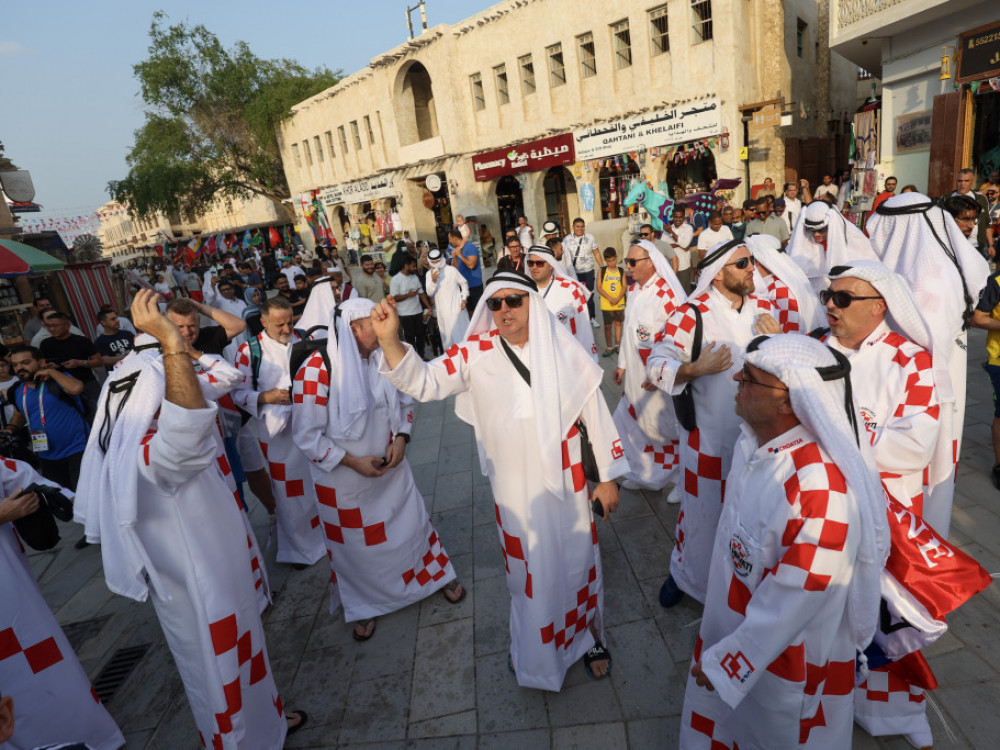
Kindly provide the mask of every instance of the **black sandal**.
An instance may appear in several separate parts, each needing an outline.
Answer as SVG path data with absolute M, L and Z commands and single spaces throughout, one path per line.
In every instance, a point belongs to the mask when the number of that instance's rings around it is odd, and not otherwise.
M 591 649 L 587 651 L 583 658 L 585 670 L 591 678 L 597 680 L 606 677 L 610 674 L 612 665 L 612 658 L 609 650 L 602 644 L 598 642 Z M 604 674 L 599 677 L 594 674 L 591 668 L 591 664 L 602 660 L 607 660 L 608 666 Z
M 467 589 L 455 578 L 441 589 L 446 600 L 451 604 L 457 604 L 463 600 L 467 593 Z M 460 586 L 463 592 L 456 598 L 452 599 L 448 594 L 453 594 Z
M 377 624 L 376 618 L 373 617 L 366 620 L 358 622 L 352 630 L 352 637 L 357 641 L 361 642 L 369 640 L 374 634 L 376 629 L 375 625 Z M 363 633 L 368 630 L 369 625 L 372 625 L 370 634 L 364 635 Z M 359 626 L 362 630 L 362 634 L 359 635 L 358 630 Z
M 286 722 L 290 715 L 296 715 L 300 717 L 300 721 L 294 726 L 288 727 L 286 737 L 291 735 L 296 732 L 304 726 L 308 720 L 308 716 L 304 710 L 296 710 L 294 711 L 285 713 Z

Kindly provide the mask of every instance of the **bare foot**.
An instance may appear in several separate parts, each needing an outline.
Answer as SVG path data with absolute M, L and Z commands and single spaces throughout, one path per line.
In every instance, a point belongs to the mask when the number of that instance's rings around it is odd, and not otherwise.
M 307 720 L 307 716 L 304 711 L 294 711 L 286 714 L 286 719 L 288 731 L 289 734 L 300 728 Z
M 369 620 L 363 621 L 356 624 L 352 634 L 355 640 L 362 641 L 366 641 L 372 637 L 376 628 L 376 618 L 370 618 Z
M 455 604 L 461 601 L 466 596 L 466 591 L 462 585 L 457 579 L 446 585 L 442 590 L 443 594 L 450 603 Z

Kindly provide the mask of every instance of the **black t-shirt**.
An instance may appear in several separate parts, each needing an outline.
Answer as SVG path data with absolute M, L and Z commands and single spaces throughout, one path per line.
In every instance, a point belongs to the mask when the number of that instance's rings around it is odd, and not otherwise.
M 102 356 L 111 357 L 117 357 L 122 356 L 132 349 L 135 335 L 131 332 L 126 330 L 120 330 L 113 335 L 101 334 L 95 340 L 95 345 L 98 351 Z
M 213 326 L 201 328 L 199 335 L 195 342 L 194 347 L 197 351 L 211 354 L 222 355 L 223 350 L 230 340 L 223 326 Z
M 292 306 L 293 312 L 294 314 L 299 315 L 303 312 L 307 299 L 296 290 L 290 289 L 288 294 L 279 291 L 279 295 L 284 296 Z
M 42 341 L 39 348 L 42 354 L 47 361 L 54 364 L 60 364 L 65 361 L 74 359 L 87 360 L 98 352 L 94 343 L 84 336 L 71 333 L 67 339 L 59 340 L 51 336 Z M 90 367 L 78 367 L 70 369 L 64 369 L 66 373 L 85 383 L 96 379 Z

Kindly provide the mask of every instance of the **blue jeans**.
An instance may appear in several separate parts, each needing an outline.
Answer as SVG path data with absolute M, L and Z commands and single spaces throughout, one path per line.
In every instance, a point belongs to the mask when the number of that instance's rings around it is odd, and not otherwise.
M 595 270 L 589 271 L 577 271 L 577 277 L 578 281 L 584 284 L 591 294 L 587 302 L 590 320 L 596 319 L 595 307 L 593 294 L 595 286 Z

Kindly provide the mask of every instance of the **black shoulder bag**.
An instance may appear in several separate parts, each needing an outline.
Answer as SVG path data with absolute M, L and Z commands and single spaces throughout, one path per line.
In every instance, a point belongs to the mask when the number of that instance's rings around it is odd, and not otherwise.
M 596 483 L 601 482 L 595 454 L 585 424 L 578 418 L 575 425 L 581 435 L 581 461 L 585 477 L 588 481 Z M 530 387 L 531 383 L 530 372 L 521 360 L 510 348 L 502 336 L 498 336 L 504 351 L 519 374 Z
M 688 381 L 681 393 L 672 397 L 677 421 L 686 431 L 693 432 L 697 427 L 696 415 L 692 384 Z M 696 304 L 686 303 L 694 313 L 696 322 L 695 326 L 691 352 L 691 363 L 700 358 L 703 334 L 702 316 Z

